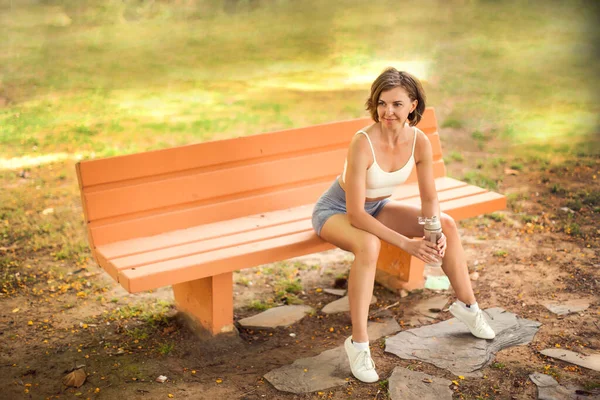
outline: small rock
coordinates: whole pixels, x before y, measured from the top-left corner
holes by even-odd
[[[403,289],[401,290],[400,290],[399,294],[401,298],[405,298],[405,297],[409,296],[409,292]]]
[[[597,371],[600,371],[600,354],[595,354],[583,355],[572,351],[561,349],[553,348],[541,350],[541,354],[557,359],[581,366],[582,367],[590,369]]]
[[[327,289],[329,288],[322,290],[326,293],[335,295],[340,297],[345,295],[346,294],[346,290],[344,289]]]
[[[164,383],[169,378],[165,377],[167,376],[161,375],[159,376],[154,380],[159,383]]]
[[[451,383],[449,380],[436,377],[417,371],[412,371],[402,367],[396,367],[393,371],[389,379],[389,395],[391,400],[410,399],[433,400],[451,400],[453,395],[452,391],[449,387]]]
[[[567,212],[573,214],[576,212],[571,209],[567,207],[561,207],[560,210],[564,212]]]
[[[54,213],[54,209],[52,208],[47,208],[42,211],[42,215],[48,215]]]
[[[296,336],[296,334],[294,333],[290,333],[289,336],[293,338],[297,337]]]
[[[347,295],[326,305],[321,311],[326,314],[338,313],[343,312],[347,312],[350,310],[349,299]],[[373,304],[377,302],[377,299],[373,294],[370,304]]]
[[[587,309],[590,305],[590,301],[585,299],[577,299],[563,302],[549,302],[544,305],[547,309],[554,313],[558,315],[566,315],[572,313],[579,312]]]
[[[303,318],[308,313],[314,311],[311,307],[303,305],[288,305],[279,307],[272,308],[252,317],[245,318],[239,321],[240,325],[245,328],[256,328],[260,329],[269,328],[274,328],[280,326],[288,326],[293,324]]]
[[[566,387],[561,385],[555,380],[551,376],[540,373],[534,373],[529,375],[529,377],[533,383],[537,386],[538,392],[537,399],[542,400],[563,400],[580,399],[578,395],[581,391],[574,387]]]
[[[473,281],[477,281],[479,278],[479,274],[476,270],[475,272],[473,272],[469,275],[471,280]]]

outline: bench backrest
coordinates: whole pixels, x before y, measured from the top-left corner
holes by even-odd
[[[208,223],[314,203],[342,170],[349,143],[355,132],[373,122],[368,118],[351,120],[224,140],[207,142],[154,151],[78,162],[77,169],[84,213],[87,223],[91,249],[107,243],[162,233]],[[436,177],[444,176],[445,172],[434,110],[428,108],[418,127],[428,135],[433,147]],[[414,171],[409,181],[416,180]]]

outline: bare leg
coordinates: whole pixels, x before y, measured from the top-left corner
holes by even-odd
[[[368,342],[367,324],[369,308],[373,291],[376,267],[380,249],[380,240],[374,235],[354,227],[350,223],[346,214],[336,214],[328,219],[321,231],[321,238],[345,250],[352,252],[355,256],[350,272],[348,288],[348,292],[352,325],[352,339],[357,342]]]
[[[458,230],[455,221],[448,215],[442,212],[441,216],[442,230],[447,239],[447,246],[445,255],[442,261],[442,268],[444,272],[448,277],[452,286],[456,293],[458,299],[467,304],[472,304],[476,302],[473,292],[470,280],[468,274],[468,270],[465,257]],[[422,215],[419,207],[404,205],[399,202],[392,201],[385,206],[381,212],[377,215],[377,219],[385,225],[403,235],[410,237],[420,237],[424,235],[423,227],[418,224],[418,217]]]
[[[459,233],[455,222],[449,215],[442,213],[441,220],[442,226],[442,230],[447,239],[447,248],[442,263],[442,268],[444,272],[448,277],[456,293],[457,298],[466,304],[472,304],[476,302],[468,273],[468,269],[464,252],[460,239]]]

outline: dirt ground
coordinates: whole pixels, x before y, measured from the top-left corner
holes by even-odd
[[[182,322],[172,304],[172,294],[168,288],[140,295],[128,295],[91,261],[76,264],[16,248],[5,247],[0,250],[3,260],[17,260],[18,267],[4,266],[5,281],[0,316],[0,389],[2,399],[122,398],[139,399],[387,399],[387,379],[396,365],[457,381],[453,387],[455,399],[533,399],[537,389],[527,376],[535,371],[550,374],[561,383],[583,387],[582,396],[600,395],[600,373],[545,357],[539,350],[558,347],[582,353],[600,352],[600,324],[599,277],[600,256],[599,191],[600,158],[586,158],[586,162],[566,161],[547,168],[527,168],[505,173],[499,190],[510,197],[508,210],[460,222],[460,228],[470,271],[480,275],[473,283],[481,307],[501,307],[522,317],[543,323],[532,343],[500,351],[493,362],[482,370],[484,377],[461,379],[446,371],[421,362],[404,360],[383,352],[384,339],[371,343],[381,382],[367,385],[350,378],[347,385],[321,392],[298,395],[279,392],[261,377],[269,371],[342,344],[351,329],[348,314],[324,315],[317,312],[288,328],[269,331],[240,330],[239,336],[210,339],[199,337]],[[322,291],[325,287],[343,286],[352,258],[339,250],[286,262],[244,270],[235,274],[235,320],[258,313],[263,305],[302,302],[318,309],[337,298]],[[414,291],[404,298],[376,284],[377,303],[371,307],[372,314],[395,302],[399,303],[373,318],[394,317],[405,330],[411,328],[404,321],[406,311],[415,301],[437,295],[429,290]],[[543,302],[587,298],[592,306],[582,312],[560,317],[549,312]],[[88,379],[80,388],[66,388],[61,381],[69,370],[83,364]],[[449,163],[450,174],[459,175],[460,169],[482,156],[474,148],[463,163]],[[163,384],[154,381],[160,374],[169,379]],[[449,312],[442,312],[439,319],[449,319]],[[6,279],[6,274],[14,274],[12,282]],[[460,145],[450,140],[449,147]],[[574,199],[574,193],[585,193]]]

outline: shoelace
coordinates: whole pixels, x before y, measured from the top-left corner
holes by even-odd
[[[359,353],[358,357],[362,357],[361,361],[366,370],[375,369],[375,365],[374,362],[370,356],[369,352],[365,350]]]
[[[480,311],[476,313],[475,327],[477,330],[477,331],[481,333],[484,329],[486,325],[486,322],[483,316],[483,312]]]

